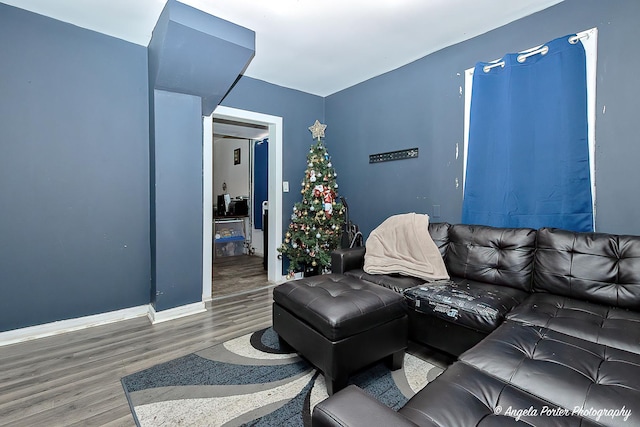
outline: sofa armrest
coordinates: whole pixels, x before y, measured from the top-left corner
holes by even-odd
[[[334,250],[331,255],[331,261],[332,273],[337,274],[344,274],[345,271],[362,268],[364,264],[365,247],[355,247],[353,248],[342,248]]]
[[[414,423],[369,395],[355,385],[350,385],[315,406],[312,415],[312,427],[360,426],[364,427],[379,426],[410,427],[417,427]]]

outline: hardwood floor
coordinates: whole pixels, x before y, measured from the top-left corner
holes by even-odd
[[[243,259],[234,256],[233,265],[217,270],[229,277],[218,279],[219,291],[213,293],[214,299],[209,303],[207,312],[153,325],[144,317],[7,346],[0,347],[0,426],[135,426],[120,380],[124,376],[271,325],[273,285],[269,286],[264,271],[258,272],[255,261],[261,258]],[[443,359],[439,364],[428,351],[425,358],[445,368],[450,360]],[[411,352],[423,358],[420,348]],[[240,294],[230,295],[229,289]],[[225,279],[229,284],[225,292]]]
[[[253,290],[270,285],[267,280],[267,272],[263,267],[263,258],[258,256],[242,255],[241,256],[221,257],[216,258],[213,263],[212,292],[212,298],[218,298]]]
[[[120,382],[121,377],[270,325],[271,317],[272,287],[212,301],[207,312],[153,325],[144,317],[8,346],[0,347],[0,426],[135,426],[134,422]]]

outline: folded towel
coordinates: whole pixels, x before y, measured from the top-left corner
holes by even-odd
[[[428,231],[429,217],[425,214],[409,213],[391,216],[371,232],[366,244],[364,271],[370,274],[389,274],[394,273],[421,278],[427,281],[450,279],[438,248],[432,239]]]

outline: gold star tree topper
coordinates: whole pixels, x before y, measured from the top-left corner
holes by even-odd
[[[321,139],[320,138],[325,136],[324,132],[327,126],[328,125],[321,124],[317,119],[314,124],[308,128],[312,133],[312,137],[315,139],[316,137],[319,141]]]

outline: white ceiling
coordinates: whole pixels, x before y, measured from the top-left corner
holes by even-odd
[[[211,14],[255,31],[256,35],[256,54],[244,75],[279,85],[322,96],[328,95],[406,64],[447,46],[463,41],[558,3],[563,0],[183,0],[182,2]],[[167,0],[0,0],[2,2],[145,46],[148,46],[154,26]]]

